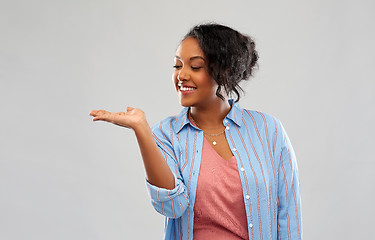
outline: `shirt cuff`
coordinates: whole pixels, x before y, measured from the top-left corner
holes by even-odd
[[[172,189],[170,189],[160,188],[151,184],[146,180],[146,185],[150,196],[152,200],[160,202],[163,202],[168,201],[176,197],[184,192],[184,189],[182,181],[176,178],[175,179],[175,187]]]

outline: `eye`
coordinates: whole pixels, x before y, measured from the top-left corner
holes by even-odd
[[[179,69],[183,66],[179,65],[174,65],[173,68],[178,69]]]
[[[194,70],[198,70],[202,68],[203,67],[198,67],[192,66],[190,67]]]

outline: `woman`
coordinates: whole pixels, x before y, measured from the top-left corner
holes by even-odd
[[[180,114],[163,120],[150,129],[143,112],[139,109],[128,107],[126,112],[112,113],[102,110],[95,110],[90,113],[94,121],[102,120],[133,129],[137,138],[147,176],[146,184],[151,197],[151,201],[156,211],[166,216],[165,239],[301,239],[302,232],[299,179],[297,166],[293,150],[286,133],[279,120],[265,113],[242,109],[237,103],[240,97],[239,82],[250,78],[257,63],[258,56],[251,38],[223,25],[213,24],[196,25],[184,38],[176,52],[173,80],[181,105],[185,107]],[[236,95],[236,101],[228,98]]]

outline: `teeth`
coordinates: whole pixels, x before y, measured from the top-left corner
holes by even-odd
[[[190,91],[195,90],[195,88],[189,87],[185,87],[181,86],[180,89],[182,91]]]

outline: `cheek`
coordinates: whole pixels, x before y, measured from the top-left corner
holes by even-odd
[[[217,83],[216,84],[215,80],[212,79],[210,75],[204,75],[203,77],[202,75],[201,82],[203,86],[204,84],[204,87],[208,90],[214,90],[216,93]]]

